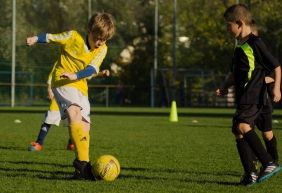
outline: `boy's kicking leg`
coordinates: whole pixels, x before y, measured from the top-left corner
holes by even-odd
[[[75,145],[75,158],[73,164],[75,171],[73,178],[76,179],[94,179],[92,172],[92,168],[90,163],[89,152],[90,134],[89,136],[90,124],[90,104],[87,96],[83,95],[78,89],[71,87],[62,87],[54,88],[53,92],[59,105],[61,114],[63,118],[67,117],[69,122],[69,132],[72,140]]]
[[[71,105],[67,110],[68,115],[70,120],[69,129],[72,140],[74,143],[76,148],[75,149],[76,158],[73,163],[74,168],[75,166],[75,171],[74,178],[79,179],[94,179],[91,169],[91,166],[89,156],[89,147],[90,137],[89,133],[90,129],[90,124],[85,120],[83,118],[80,111],[81,111],[81,107],[75,105]]]

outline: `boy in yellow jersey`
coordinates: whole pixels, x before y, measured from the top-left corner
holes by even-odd
[[[76,158],[73,163],[75,169],[74,178],[79,179],[93,179],[93,175],[91,171],[91,166],[89,156],[89,146],[90,138],[89,134],[90,126],[90,105],[88,99],[88,91],[87,78],[99,73],[100,66],[107,53],[107,48],[106,41],[112,37],[115,31],[115,27],[113,17],[107,13],[95,13],[90,19],[88,23],[88,34],[85,42],[78,32],[73,30],[57,34],[40,34],[40,35],[27,38],[27,45],[31,46],[37,43],[55,43],[61,45],[61,53],[53,72],[52,77],[52,89],[56,100],[59,106],[62,118],[68,118],[71,138],[75,145]]]

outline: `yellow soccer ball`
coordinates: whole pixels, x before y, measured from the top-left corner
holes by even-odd
[[[116,179],[120,173],[120,165],[118,161],[114,156],[110,155],[101,155],[92,165],[92,172],[96,179],[101,179],[107,181],[112,181]]]

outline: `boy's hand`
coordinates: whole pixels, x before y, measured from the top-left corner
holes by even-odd
[[[32,36],[34,37],[28,37],[26,40],[26,44],[29,46],[31,46],[35,44],[36,42],[37,44],[38,37],[36,36]]]
[[[70,80],[77,80],[77,75],[74,73],[65,72],[63,73],[62,73],[60,77],[62,78],[66,78]]]
[[[216,90],[216,95],[219,96],[223,96],[228,94],[228,89],[227,89],[220,88]]]
[[[106,77],[110,76],[110,71],[106,69],[101,71],[97,74],[94,74],[93,77]]]
[[[48,99],[51,100],[52,100],[52,99],[54,96],[53,92],[50,85],[48,83],[47,93],[48,91]]]
[[[102,70],[102,72],[101,72],[103,77],[107,77],[110,76],[110,71],[108,70]]]
[[[281,93],[280,89],[276,89],[274,86],[273,93],[273,101],[275,102],[279,102],[281,99]]]

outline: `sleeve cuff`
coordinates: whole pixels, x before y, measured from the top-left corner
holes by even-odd
[[[85,69],[80,71],[76,73],[77,77],[77,79],[82,79],[90,76],[95,73],[96,73],[96,71],[94,67],[92,66],[87,66]]]
[[[40,34],[36,37],[38,37],[37,42],[38,43],[47,43],[47,34],[45,33],[41,34]]]

